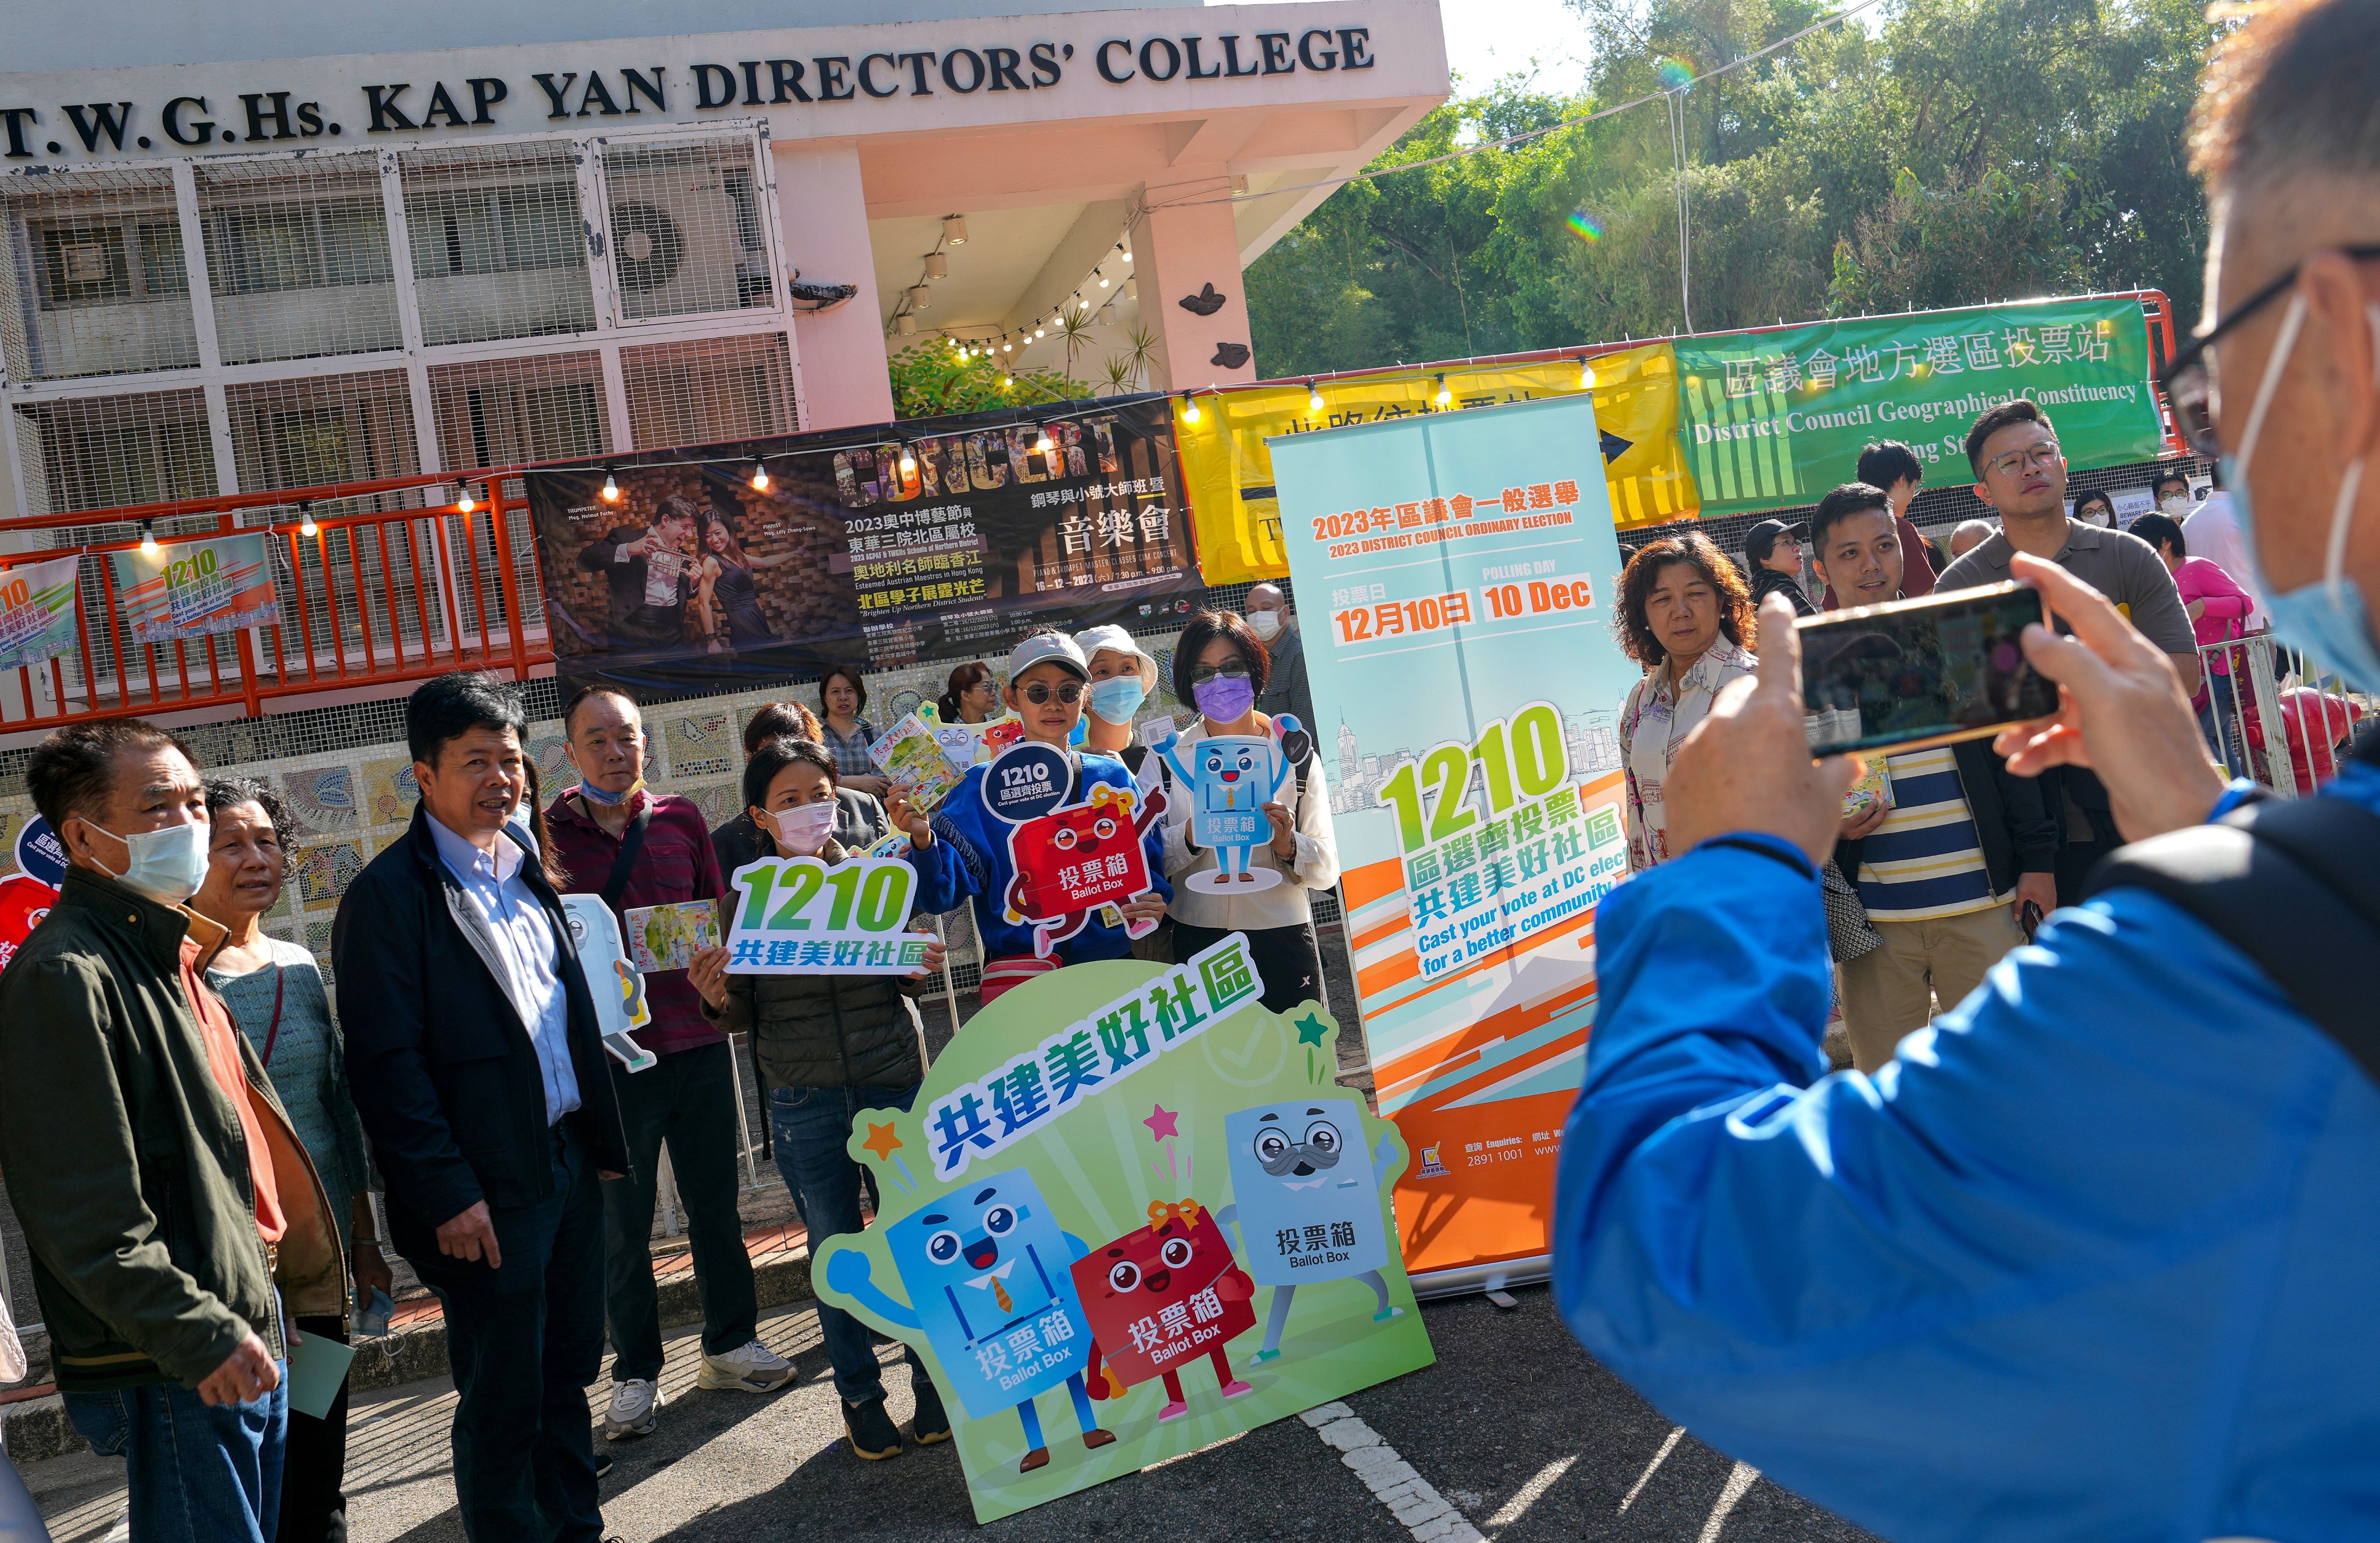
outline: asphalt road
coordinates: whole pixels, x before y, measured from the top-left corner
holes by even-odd
[[[604,1484],[606,1530],[629,1543],[691,1543],[785,1537],[892,1543],[987,1537],[1012,1543],[1199,1539],[1199,1543],[1411,1543],[1414,1537],[1305,1422],[1287,1419],[978,1530],[973,1521],[953,1448],[907,1449],[899,1460],[866,1464],[850,1452],[808,1306],[766,1318],[762,1336],[798,1363],[795,1386],[763,1397],[691,1390],[692,1338],[673,1340],[662,1426],[650,1438],[609,1445],[619,1464]],[[1692,1543],[1760,1539],[1848,1543],[1869,1537],[1686,1437],[1576,1347],[1538,1287],[1507,1312],[1475,1296],[1424,1306],[1439,1364],[1344,1401],[1483,1535],[1500,1543],[1559,1539]],[[446,1438],[452,1389],[443,1380],[378,1393],[356,1411],[349,1442],[350,1536],[358,1543],[458,1543]],[[103,1537],[121,1501],[121,1463],[81,1453],[26,1469],[60,1543]],[[893,1416],[905,1421],[910,1405],[895,1347],[883,1347]]]

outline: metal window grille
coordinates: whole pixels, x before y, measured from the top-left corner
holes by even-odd
[[[226,388],[235,464],[243,489],[299,488],[407,475],[420,470],[407,383],[402,371],[381,371],[236,384]],[[334,648],[346,650],[351,666],[421,646],[420,586],[440,593],[433,540],[427,519],[407,524],[324,530],[320,541],[300,542],[309,628],[323,669],[335,666]],[[419,489],[323,502],[311,511],[319,518],[421,506]],[[292,523],[295,510],[247,510],[244,524]],[[278,579],[284,612],[294,618],[298,589],[285,572]],[[442,612],[432,598],[433,624]]]
[[[443,466],[454,468],[508,466],[605,454],[615,446],[606,402],[600,354],[589,351],[516,360],[485,361],[434,367],[429,371]],[[504,485],[514,581],[526,626],[543,623],[533,527],[528,515],[525,480],[510,477]],[[504,625],[492,533],[474,525],[478,532],[473,568],[480,577],[479,594],[459,597],[466,631],[484,625],[491,632]],[[449,542],[464,539],[460,529],[450,531]]]
[[[203,392],[195,389],[19,402],[13,407],[13,424],[25,488],[24,514],[37,516],[206,496],[218,492]],[[55,532],[53,544],[70,545],[122,534],[93,529]]]
[[[795,431],[799,424],[787,340],[781,332],[623,349],[622,367],[634,443],[639,446],[697,445]]]
[[[392,256],[376,152],[199,165],[195,174],[222,359],[231,365],[395,349],[402,343]]]
[[[635,321],[773,307],[775,293],[754,136],[742,134],[694,140],[606,144],[602,151],[602,170],[614,280],[622,319]]]
[[[69,177],[9,177],[0,191],[0,226],[7,249],[0,268],[0,346],[11,378],[28,381],[191,368],[200,363],[172,175],[163,170],[91,172]]]
[[[423,342],[430,346],[594,331],[596,320],[577,174],[577,151],[569,143],[544,142],[404,152],[398,159]]]

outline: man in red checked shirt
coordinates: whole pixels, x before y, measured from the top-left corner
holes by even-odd
[[[650,1250],[659,1152],[665,1139],[688,1231],[705,1318],[698,1387],[767,1393],[791,1382],[793,1365],[758,1342],[756,1287],[737,1210],[736,1107],[740,1090],[730,1042],[706,1017],[685,969],[647,973],[644,986],[652,1021],[636,1036],[659,1062],[637,1074],[615,1063],[611,1068],[632,1160],[631,1176],[605,1181],[607,1309],[613,1349],[613,1392],[603,1422],[607,1440],[648,1435],[657,1425],[663,1352]],[[644,735],[637,704],[616,688],[590,686],[572,697],[564,714],[567,755],[582,779],[546,810],[557,857],[569,873],[572,892],[601,894],[629,935],[625,912],[656,905],[717,900],[723,888],[706,821],[691,799],[649,791],[643,783]]]

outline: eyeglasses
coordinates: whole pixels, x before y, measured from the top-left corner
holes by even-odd
[[[1209,683],[1219,677],[1245,680],[1250,676],[1249,667],[1244,662],[1235,661],[1220,666],[1202,666],[1195,668],[1190,678],[1194,686]]]
[[[2216,412],[2214,344],[2271,301],[2294,287],[2302,267],[2297,263],[2242,300],[2232,312],[2186,347],[2160,374],[2158,383],[2171,404],[2180,436],[2190,452],[2212,460],[2224,454],[2215,426]],[[2380,260],[2380,245],[2367,244],[2338,248],[2346,256],[2360,261]]]
[[[1070,680],[1053,687],[1046,682],[1034,682],[1024,686],[1021,691],[1026,700],[1037,707],[1048,704],[1053,694],[1062,704],[1073,705],[1079,699],[1084,689],[1082,684]]]
[[[2018,474],[2022,470],[2049,468],[2057,464],[2060,455],[2058,443],[2054,438],[2017,451],[2010,452],[1986,463],[1985,471],[2005,476]]]

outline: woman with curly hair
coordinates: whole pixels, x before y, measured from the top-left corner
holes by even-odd
[[[1751,594],[1740,571],[1706,535],[1696,532],[1649,542],[1636,553],[1623,571],[1615,628],[1623,650],[1648,672],[1625,700],[1617,729],[1626,782],[1627,837],[1632,872],[1645,870],[1670,857],[1663,789],[1671,756],[1728,681],[1756,670],[1756,657],[1744,646],[1755,626]]]

